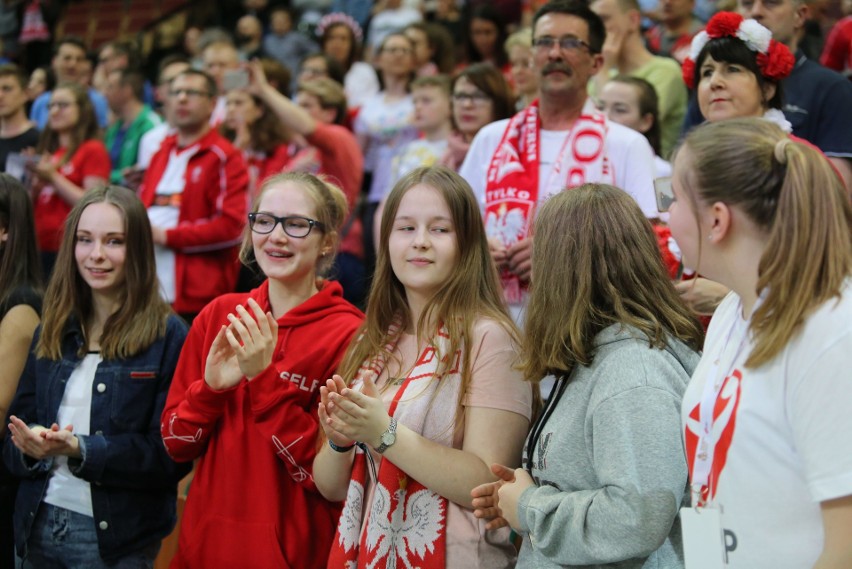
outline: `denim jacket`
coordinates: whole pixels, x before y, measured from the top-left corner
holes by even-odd
[[[78,435],[82,459],[69,458],[68,465],[72,473],[91,484],[92,505],[101,558],[109,562],[158,541],[170,533],[176,522],[176,483],[189,472],[191,464],[176,465],[168,456],[160,435],[160,418],[187,330],[185,323],[175,315],[170,315],[165,335],[139,354],[123,360],[103,360],[98,366],[92,385],[90,435]],[[38,359],[31,349],[10,413],[29,425],[49,426],[55,422],[68,378],[81,360],[79,353],[84,341],[79,324],[71,323],[62,339],[62,360]],[[38,461],[22,454],[7,436],[3,450],[3,458],[10,471],[21,480],[15,508],[14,523],[17,552],[23,557],[37,511],[46,492],[54,461],[50,458]],[[34,336],[33,349],[40,335],[40,327]]]

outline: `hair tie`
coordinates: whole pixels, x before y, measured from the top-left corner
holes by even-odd
[[[787,164],[787,160],[786,149],[792,142],[790,138],[785,136],[777,142],[774,148],[774,157],[780,164],[785,165]]]

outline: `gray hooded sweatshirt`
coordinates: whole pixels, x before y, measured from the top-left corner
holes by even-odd
[[[651,348],[644,334],[633,328],[614,325],[602,330],[595,339],[596,349],[590,367],[576,366],[540,433],[532,453],[532,475],[537,484],[522,493],[518,510],[524,542],[518,558],[517,568],[599,567],[604,568],[683,569],[678,509],[687,493],[687,470],[681,436],[681,399],[700,355],[675,339],[669,339],[666,350]],[[561,387],[558,381],[553,394]]]

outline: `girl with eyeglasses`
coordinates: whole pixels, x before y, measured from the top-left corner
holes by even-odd
[[[42,157],[32,168],[35,175],[31,187],[35,208],[36,232],[45,277],[50,275],[60,244],[63,224],[72,207],[81,199],[87,190],[107,183],[111,169],[109,154],[100,138],[99,128],[93,107],[86,91],[78,85],[66,82],[53,90],[48,107],[48,121],[35,151]]]
[[[506,530],[487,533],[484,520],[475,519],[471,504],[471,488],[495,479],[488,465],[502,461],[516,467],[532,411],[533,391],[514,367],[519,333],[507,313],[476,200],[468,184],[457,174],[444,167],[418,168],[399,181],[389,195],[382,219],[379,255],[364,326],[348,351],[338,374],[322,386],[319,414],[327,440],[315,460],[314,474],[318,489],[330,500],[345,502],[328,567],[493,568],[511,567],[516,553]]]
[[[321,385],[333,374],[364,315],[343,299],[341,285],[321,277],[332,264],[347,211],[347,200],[340,189],[308,173],[285,173],[265,179],[249,216],[240,256],[243,263],[256,263],[267,278],[261,286],[247,294],[227,294],[210,303],[193,322],[162,417],[162,437],[169,454],[180,462],[196,461],[196,468],[181,527],[179,546],[172,568],[231,569],[238,566],[259,569],[288,567],[325,568],[340,507],[328,502],[317,492],[311,472],[319,435],[317,412]]]
[[[457,171],[463,162],[474,136],[487,124],[510,117],[514,112],[514,98],[510,87],[500,70],[490,63],[477,63],[467,67],[457,74],[452,83],[452,116],[455,133],[450,137],[448,149],[440,163]]]
[[[20,481],[15,510],[16,547],[25,569],[59,568],[63,569],[152,568],[162,539],[170,533],[175,525],[177,484],[190,467],[177,464],[167,455],[160,437],[160,416],[187,331],[185,324],[159,296],[150,224],[145,207],[133,191],[114,185],[90,190],[69,213],[54,272],[44,297],[42,321],[36,333],[9,415],[9,434],[3,448],[4,463]]]

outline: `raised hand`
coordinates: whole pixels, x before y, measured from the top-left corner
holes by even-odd
[[[241,305],[237,306],[235,311],[238,315],[228,314],[229,325],[225,331],[225,335],[236,357],[243,375],[250,381],[262,372],[271,364],[278,337],[278,325],[271,313],[264,313],[256,300],[249,298],[248,303],[251,313]]]
[[[329,400],[331,404],[328,417],[328,426],[350,440],[365,442],[375,448],[381,445],[380,437],[389,427],[390,419],[379,392],[371,378],[365,377],[362,391],[356,391],[348,387],[343,388],[339,393],[329,392]]]
[[[218,391],[228,389],[236,385],[242,380],[243,374],[241,370],[235,353],[226,336],[227,326],[222,325],[209,350],[205,365],[205,381],[210,388]]]
[[[334,408],[334,403],[331,402],[329,396],[332,393],[339,395],[342,390],[346,388],[346,384],[340,375],[335,374],[332,379],[328,379],[325,386],[320,386],[320,402],[318,406],[318,413],[320,426],[328,439],[336,445],[342,447],[347,447],[356,442],[338,432],[331,426],[332,422],[329,415],[330,410]]]

